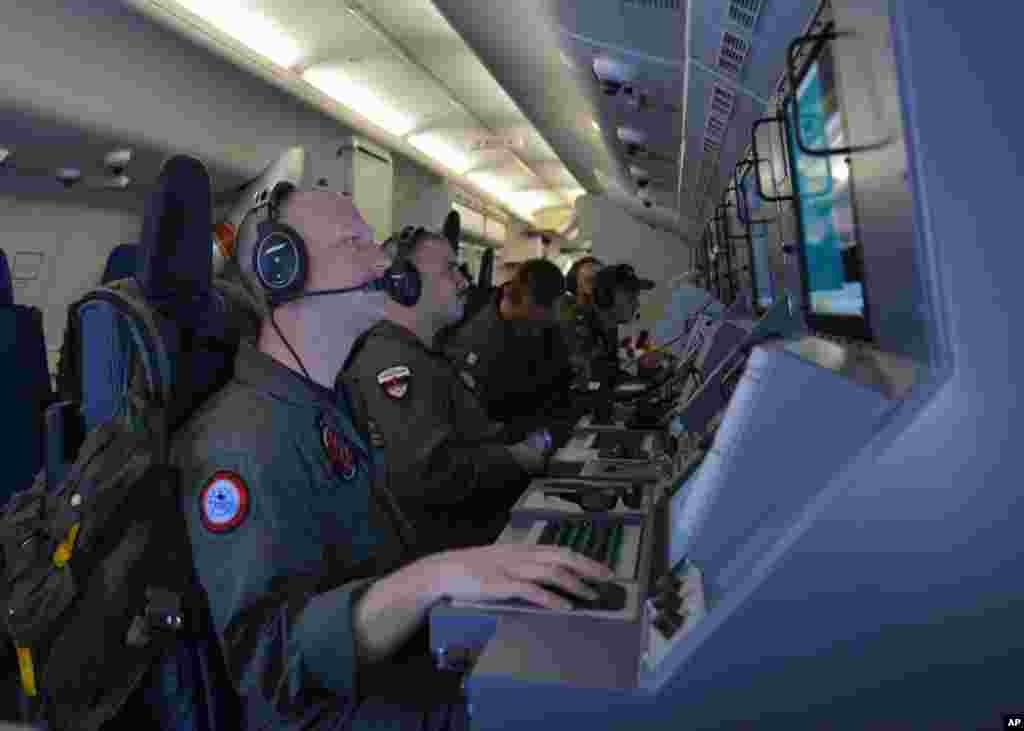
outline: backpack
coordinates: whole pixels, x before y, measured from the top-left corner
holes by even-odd
[[[102,301],[113,306],[130,333],[133,345],[123,411],[89,431],[69,470],[57,484],[48,484],[44,469],[30,490],[13,495],[0,519],[5,625],[16,650],[22,690],[29,700],[29,721],[46,721],[53,730],[96,731],[119,714],[152,669],[181,639],[202,635],[209,615],[194,570],[186,525],[179,501],[180,475],[168,461],[171,434],[207,396],[229,380],[240,328],[226,327],[221,338],[202,337],[171,322],[145,300],[134,280],[128,279],[94,290],[73,306],[76,311],[91,302]],[[207,376],[198,391],[180,377],[198,346],[222,351],[225,368]],[[217,283],[221,303],[232,301],[231,292]],[[68,336],[77,338],[77,317]]]

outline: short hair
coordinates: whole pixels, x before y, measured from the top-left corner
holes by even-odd
[[[570,268],[566,276],[566,288],[573,296],[577,296],[579,271],[587,264],[599,266],[603,266],[603,263],[597,258],[590,256],[586,256],[576,261]]]
[[[544,308],[550,308],[558,297],[565,292],[565,279],[556,265],[547,259],[530,259],[520,265],[515,276],[511,281],[510,294],[512,300],[518,304],[526,294],[534,304]]]
[[[443,233],[422,227],[406,226],[398,233],[388,239],[383,243],[382,248],[391,256],[396,259],[400,258],[407,259],[411,258],[423,242],[430,240],[437,240],[448,244],[454,252],[458,253],[457,245]]]

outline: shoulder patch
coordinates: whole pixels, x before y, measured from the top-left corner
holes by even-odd
[[[478,355],[474,352],[470,351],[466,357],[466,362],[470,367],[475,366],[478,361]]]
[[[334,472],[346,482],[351,481],[356,475],[358,471],[358,465],[353,448],[344,437],[340,436],[333,427],[325,423],[321,427],[322,443],[329,461]]]
[[[405,397],[409,388],[412,372],[406,365],[399,365],[380,371],[377,375],[377,382],[383,388],[385,393],[391,398],[396,399],[401,399]]]
[[[241,477],[237,473],[229,471],[217,471],[208,479],[199,495],[199,505],[201,522],[208,531],[215,533],[227,533],[241,525],[248,516],[250,505],[250,497],[248,489]]]

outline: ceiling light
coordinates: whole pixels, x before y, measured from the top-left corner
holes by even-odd
[[[543,190],[530,190],[507,193],[503,199],[518,215],[529,220],[533,218],[535,212],[541,209],[553,207],[564,207],[564,202],[554,192]]]
[[[409,144],[454,172],[458,175],[462,175],[474,165],[471,159],[455,146],[442,139],[435,134],[426,133],[412,136],[408,138]]]
[[[214,3],[207,0],[177,0],[178,4],[224,33],[280,66],[287,68],[294,66],[304,53],[297,42],[281,31],[274,22],[262,14],[248,9],[230,0],[220,0]]]
[[[500,179],[489,173],[479,172],[477,173],[470,173],[467,177],[471,182],[483,190],[496,198],[503,199],[510,191],[507,185]]]
[[[414,119],[392,107],[368,89],[350,79],[340,67],[326,65],[312,67],[303,73],[303,79],[340,104],[364,117],[371,122],[396,136],[403,137],[415,128],[416,124]]]
[[[599,133],[601,132],[601,128],[597,121],[593,120],[592,121],[591,123],[594,130]]]

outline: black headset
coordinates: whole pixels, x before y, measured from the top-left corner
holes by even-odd
[[[416,246],[423,237],[434,234],[424,227],[405,226],[390,242],[394,249],[393,259],[387,274],[389,281],[388,292],[394,301],[406,307],[414,307],[418,302],[422,292],[422,277],[412,258]]]
[[[305,243],[297,231],[279,220],[280,205],[287,196],[297,189],[291,183],[279,183],[250,214],[265,206],[267,211],[266,218],[257,225],[258,242],[253,251],[253,270],[260,284],[266,292],[270,305],[275,306],[296,298],[305,286],[308,274],[308,255]]]
[[[361,290],[385,290],[396,302],[411,307],[418,301],[421,290],[421,279],[418,271],[408,258],[407,252],[413,248],[415,233],[409,237],[410,245],[404,250],[400,238],[395,261],[382,277],[361,286],[323,290],[304,291],[308,276],[308,252],[304,240],[295,229],[280,221],[280,207],[286,197],[297,190],[291,183],[281,182],[250,213],[266,207],[266,218],[257,225],[258,242],[253,251],[253,270],[260,284],[266,293],[269,304],[274,307],[303,297],[345,293]]]

